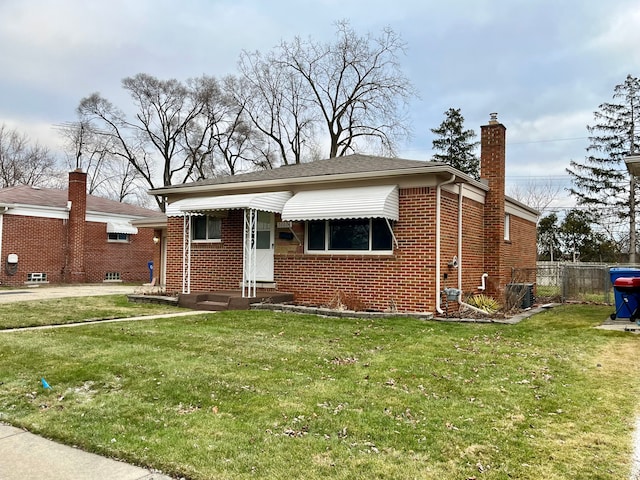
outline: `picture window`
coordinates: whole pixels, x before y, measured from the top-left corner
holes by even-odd
[[[350,219],[311,221],[307,223],[306,247],[309,252],[388,252],[393,251],[393,237],[390,230],[389,225],[385,219]]]

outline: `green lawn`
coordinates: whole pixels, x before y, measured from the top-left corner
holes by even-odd
[[[86,298],[65,298],[0,304],[0,329],[31,327],[45,325],[56,325],[80,322],[166,313],[186,310],[168,305],[129,302],[126,295],[111,295]]]
[[[638,335],[592,329],[612,312],[610,307],[566,306],[543,313],[515,325],[442,323],[402,319],[366,321],[263,312],[229,312],[193,317],[0,334],[0,420],[73,445],[190,479],[296,478],[379,479],[623,479],[629,476],[632,449],[631,440],[639,396]],[[52,392],[40,387],[41,376],[53,386]]]

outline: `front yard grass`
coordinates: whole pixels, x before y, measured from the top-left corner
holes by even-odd
[[[104,296],[51,299],[0,304],[0,329],[31,327],[46,325],[57,325],[80,322],[166,313],[186,310],[168,305],[129,302],[126,295],[111,295]]]
[[[560,307],[513,325],[439,323],[405,319],[353,320],[258,311],[227,312],[193,317],[0,334],[0,420],[67,443],[190,479],[300,478],[377,479],[417,478],[424,479],[620,479],[629,477],[632,453],[632,434],[638,405],[639,383],[638,351],[640,338],[632,334],[592,329],[611,313],[611,307],[575,306]],[[43,390],[39,378],[45,377],[54,390]]]

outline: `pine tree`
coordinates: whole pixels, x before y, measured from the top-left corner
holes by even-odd
[[[477,134],[472,129],[464,130],[464,119],[459,108],[457,109],[451,108],[445,112],[445,118],[438,128],[431,129],[431,132],[438,136],[433,141],[433,150],[440,152],[433,156],[433,160],[445,163],[467,174],[476,179],[479,179],[479,159],[475,153],[479,142],[473,141]]]
[[[624,83],[614,86],[613,103],[602,103],[594,114],[595,125],[587,126],[590,142],[584,164],[572,160],[567,171],[572,178],[572,186],[569,190],[576,198],[579,205],[588,206],[599,224],[610,235],[612,240],[619,240],[620,234],[619,228],[622,219],[630,219],[630,224],[635,225],[635,215],[629,206],[636,203],[630,189],[635,187],[635,181],[627,172],[624,161],[626,155],[637,152],[640,144],[640,123],[638,116],[640,109],[640,80],[628,74]],[[635,228],[625,229],[621,235],[631,234],[630,244],[634,244]],[[630,255],[635,255],[635,248],[630,247]]]

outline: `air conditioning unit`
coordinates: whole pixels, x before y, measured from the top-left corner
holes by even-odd
[[[514,306],[518,306],[522,309],[530,308],[535,304],[534,289],[534,283],[511,283],[506,285],[506,291],[508,303]]]

